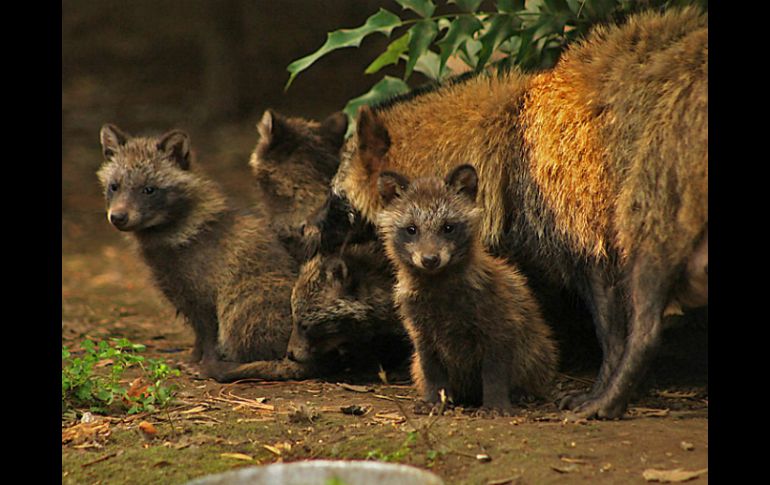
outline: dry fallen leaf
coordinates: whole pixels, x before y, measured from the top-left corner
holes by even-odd
[[[69,428],[62,430],[62,444],[82,445],[86,443],[90,443],[86,446],[95,446],[105,441],[109,436],[111,432],[107,421],[91,421],[89,422],[79,423]]]
[[[374,421],[382,423],[399,424],[405,422],[406,418],[402,415],[396,412],[387,412],[389,413],[377,412],[372,418]]]
[[[94,363],[94,368],[99,368],[106,367],[106,366],[114,364],[114,360],[112,359],[106,359],[98,361],[95,365]]]
[[[691,443],[686,441],[683,441],[680,443],[680,447],[685,451],[691,451],[694,449],[694,445]]]
[[[566,456],[562,456],[561,455],[560,460],[566,463],[577,464],[585,464],[589,463],[587,460],[579,458],[574,458]]]
[[[263,447],[264,448],[274,454],[278,456],[282,455],[282,451],[279,446],[275,446],[264,444]]]
[[[693,391],[689,392],[681,391],[668,391],[664,390],[662,391],[658,391],[657,394],[660,397],[674,399],[688,399],[693,398],[698,394]]]
[[[207,407],[203,406],[197,406],[190,409],[184,411],[180,411],[179,414],[190,414],[199,413],[207,410]]]
[[[642,417],[664,417],[669,415],[669,408],[661,409],[638,407],[634,407],[629,409],[629,414],[633,416]]]
[[[220,457],[224,458],[228,458],[241,460],[248,461],[252,461],[253,459],[251,456],[240,453],[222,453],[221,452]]]
[[[560,466],[551,466],[552,469],[560,473],[569,473],[574,472],[579,470],[579,467],[575,464],[568,464],[570,465]]]
[[[363,393],[367,393],[374,390],[365,386],[355,385],[344,383],[337,383],[337,385],[343,388],[343,389],[355,392]]]
[[[140,376],[132,381],[126,393],[127,396],[133,398],[138,398],[144,394],[145,394],[150,384],[143,381]],[[123,402],[127,403],[131,402],[127,399],[123,397]]]
[[[143,433],[149,437],[153,437],[157,434],[157,430],[153,424],[146,421],[143,421],[139,423],[138,427]]]
[[[643,476],[646,481],[654,481],[663,483],[678,482],[684,482],[695,478],[707,472],[709,468],[706,468],[694,471],[689,471],[680,468],[671,470],[647,469],[643,471]]]

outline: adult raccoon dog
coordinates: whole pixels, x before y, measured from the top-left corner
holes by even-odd
[[[412,377],[424,400],[434,402],[439,399],[438,391],[443,388],[455,403],[509,410],[513,396],[520,391],[547,397],[557,366],[557,349],[524,278],[513,266],[488,254],[479,240],[479,221],[481,212],[474,203],[477,190],[477,173],[471,165],[461,165],[452,171],[444,181],[436,177],[422,178],[413,181],[393,172],[383,172],[379,178],[379,191],[385,207],[379,215],[378,226],[387,254],[397,271],[394,299],[415,347],[412,366]]]
[[[292,292],[292,312],[293,328],[287,350],[288,358],[301,363],[316,362],[329,371],[352,364],[357,368],[380,364],[385,368],[395,368],[404,362],[411,353],[410,342],[393,304],[392,289],[394,282],[392,271],[383,251],[377,241],[345,246],[340,254],[332,255],[317,254],[302,266]]]
[[[266,225],[265,217],[240,213],[230,208],[217,185],[194,169],[188,135],[176,129],[158,137],[131,137],[112,124],[102,126],[100,135],[105,161],[97,173],[105,191],[108,219],[118,230],[130,232],[135,236],[141,254],[161,291],[191,325],[195,333],[195,343],[191,359],[205,376],[221,378],[224,371],[240,362],[280,359],[284,357],[291,329],[290,298],[294,277],[292,267],[296,265]]]
[[[562,404],[587,417],[620,418],[660,343],[662,314],[684,307],[707,306],[708,220],[708,16],[694,7],[632,16],[621,26],[598,26],[586,38],[567,49],[554,69],[534,74],[511,72],[494,78],[482,75],[360,111],[355,136],[343,147],[340,168],[332,183],[335,197],[343,199],[367,221],[374,222],[382,206],[377,190],[378,175],[387,169],[410,177],[441,176],[460,163],[471,163],[479,173],[480,229],[485,246],[498,255],[504,250],[527,273],[577,291],[591,311],[604,358],[592,391],[566,399]]]

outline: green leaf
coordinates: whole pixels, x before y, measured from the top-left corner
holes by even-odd
[[[594,21],[607,18],[612,11],[619,3],[615,0],[586,0],[582,13],[588,18]]]
[[[570,8],[566,1],[567,0],[545,0],[545,4],[546,8],[549,12],[554,13],[569,12]]]
[[[105,389],[101,388],[96,391],[96,396],[95,396],[98,400],[106,402],[110,402],[111,401],[113,397],[112,393]]]
[[[525,9],[525,0],[498,0],[497,4],[497,8],[498,12],[507,13],[514,13]]]
[[[410,36],[409,41],[408,58],[405,71],[404,80],[408,79],[421,56],[426,53],[431,43],[438,34],[438,27],[436,23],[430,20],[424,20],[415,24],[409,31]]]
[[[469,39],[457,50],[458,57],[467,65],[473,69],[475,69],[478,64],[478,54],[482,47],[481,42],[474,39]]]
[[[472,37],[475,32],[483,28],[483,24],[474,16],[467,15],[463,15],[457,17],[451,24],[448,31],[442,39],[435,44],[441,48],[440,63],[440,72],[443,72],[447,59],[457,50],[459,46]]]
[[[436,7],[431,0],[394,0],[401,5],[403,9],[410,9],[417,13],[424,18],[430,17],[434,12]]]
[[[377,13],[369,17],[363,26],[353,29],[342,29],[327,34],[327,39],[321,48],[309,55],[294,61],[286,69],[291,73],[284,90],[288,89],[296,76],[315,62],[319,58],[334,50],[347,47],[358,47],[363,38],[373,33],[379,32],[389,36],[392,30],[402,24],[401,19],[393,13],[381,8]]]
[[[515,64],[519,65],[523,68],[527,67],[526,61],[530,54],[530,44],[532,43],[532,39],[533,29],[527,29],[519,35],[520,42],[519,43],[519,48],[516,55]]]
[[[447,4],[456,3],[460,9],[466,12],[471,13],[475,12],[478,8],[482,0],[448,0]]]
[[[503,14],[495,17],[486,33],[479,38],[482,46],[481,50],[478,55],[478,62],[476,66],[476,70],[481,70],[486,64],[492,54],[502,42],[513,36],[516,31],[515,26],[519,23],[517,19],[515,20],[513,16]]]
[[[426,51],[418,60],[414,67],[414,70],[423,74],[433,80],[440,82],[443,78],[439,71],[440,67],[440,60],[439,55],[431,51]]]
[[[410,30],[408,32],[389,44],[386,50],[371,63],[365,70],[365,74],[371,74],[375,73],[384,67],[393,64],[397,64],[402,54],[407,50],[410,39]]]
[[[581,8],[585,2],[585,0],[565,0],[573,14],[577,14],[581,9]]]
[[[359,107],[363,105],[373,105],[394,96],[408,92],[410,89],[408,85],[400,79],[389,76],[385,76],[366,93],[360,96],[350,100],[348,102],[343,110],[347,115],[351,121],[349,124],[346,136],[348,136],[354,132],[355,118]]]

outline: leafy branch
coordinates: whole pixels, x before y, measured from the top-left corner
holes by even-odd
[[[437,12],[437,3],[432,0],[394,0],[401,8],[401,14],[417,15],[415,18],[404,18],[383,8],[369,17],[362,26],[351,29],[341,29],[328,33],[325,43],[316,51],[291,63],[287,68],[290,75],[284,90],[289,88],[297,76],[327,54],[338,49],[359,46],[365,37],[379,33],[389,38],[395,32],[399,32],[382,53],[369,64],[364,73],[370,75],[404,61],[403,77],[385,75],[364,94],[348,101],[344,111],[353,122],[359,105],[373,104],[411,90],[407,82],[416,70],[431,81],[438,83],[455,74],[449,61],[455,57],[468,67],[462,70],[484,71],[494,65],[495,69],[505,70],[515,66],[524,71],[552,67],[567,44],[581,37],[597,22],[618,20],[636,11],[647,8],[665,9],[675,5],[697,3],[707,7],[707,0],[488,0],[446,0],[441,6],[442,12]],[[493,3],[495,8],[480,10],[482,3]]]

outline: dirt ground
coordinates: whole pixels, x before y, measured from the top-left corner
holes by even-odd
[[[224,385],[183,375],[171,380],[179,389],[176,402],[165,413],[101,418],[107,434],[96,439],[62,444],[62,482],[67,484],[182,483],[191,478],[244,466],[318,458],[390,460],[433,470],[449,484],[526,483],[642,483],[647,469],[699,471],[708,468],[708,410],[707,373],[702,345],[684,359],[659,359],[654,385],[632,405],[628,416],[620,421],[571,421],[550,402],[521,408],[511,417],[495,417],[456,408],[441,416],[428,416],[405,377],[394,374],[386,385],[375,375],[344,375],[330,379],[295,382],[244,382]],[[124,337],[147,346],[147,356],[167,359],[172,364],[185,359],[192,345],[192,334],[153,286],[129,239],[108,226],[103,213],[97,188],[70,195],[64,205],[81,207],[62,213],[62,343],[74,348],[84,338]],[[233,158],[233,166],[212,174],[233,190],[249,176],[245,166],[252,135],[231,130],[226,150],[211,149],[213,158]],[[587,386],[595,371],[564,369],[558,385],[564,390]],[[150,440],[137,427],[142,420],[154,424],[158,433]],[[79,149],[98,160],[98,147],[94,142]],[[357,405],[364,415],[345,414],[341,408]],[[703,337],[704,333],[684,328],[685,335]],[[681,355],[677,347],[664,355]],[[62,422],[63,433],[74,423]],[[694,480],[707,482],[707,472]]]
[[[439,416],[428,415],[403,375],[389,375],[387,385],[376,375],[344,375],[298,382],[247,382],[221,384],[184,375],[170,380],[178,389],[175,402],[165,411],[149,415],[96,417],[100,431],[94,439],[62,443],[62,484],[178,484],[199,476],[245,466],[310,459],[376,459],[409,464],[434,471],[448,484],[643,483],[646,469],[701,471],[690,483],[708,482],[708,326],[683,324],[667,333],[667,342],[649,385],[621,421],[568,421],[553,403],[537,403],[519,408],[513,416],[491,416],[469,410],[452,409]],[[238,204],[250,203],[251,188],[247,160],[256,140],[255,124],[265,108],[320,118],[364,90],[363,69],[382,45],[361,46],[368,56],[345,64],[357,51],[343,53],[298,79],[295,92],[281,93],[289,61],[318,47],[328,29],[359,24],[380,3],[371,1],[357,11],[355,2],[340,2],[339,17],[313,22],[320,12],[308,12],[308,20],[299,20],[305,3],[293,0],[292,7],[260,22],[280,26],[296,17],[303,27],[286,33],[299,42],[288,49],[259,37],[282,29],[253,29],[243,44],[256,46],[249,64],[259,75],[248,74],[251,108],[238,119],[210,123],[192,107],[201,94],[194,57],[187,56],[183,21],[168,29],[142,28],[142,20],[152,18],[155,2],[136,2],[130,9],[117,2],[98,4],[71,0],[63,3],[62,163],[62,344],[75,348],[85,338],[123,337],[147,346],[146,356],[166,359],[171,365],[187,358],[194,336],[153,286],[129,239],[108,225],[95,173],[101,160],[98,131],[103,122],[113,122],[131,132],[181,127],[189,131],[202,168],[220,183]],[[564,366],[558,383],[561,391],[587,387],[596,373],[595,360],[583,366]],[[158,432],[150,438],[138,428],[142,420],[153,424]],[[161,20],[176,6],[196,3],[164,2]],[[62,434],[75,424],[62,418]],[[189,61],[170,69],[169,59]],[[181,78],[184,90],[167,80]],[[314,87],[326,84],[324,92],[313,92]]]

